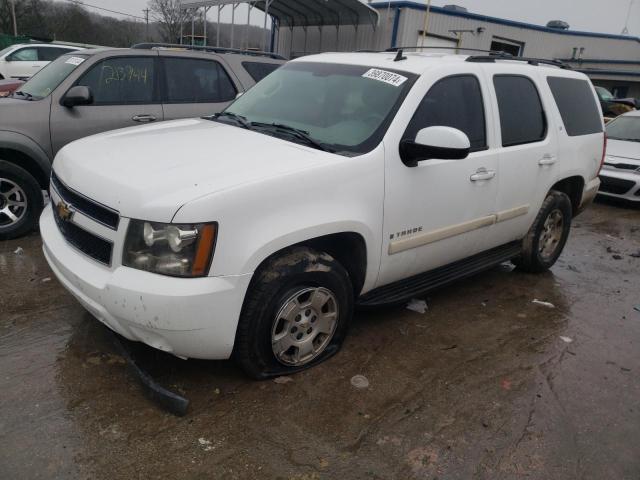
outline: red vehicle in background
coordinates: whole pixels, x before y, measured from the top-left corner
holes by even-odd
[[[16,90],[26,82],[20,79],[7,79],[5,80],[0,80],[0,97],[5,97],[9,96],[12,92]]]

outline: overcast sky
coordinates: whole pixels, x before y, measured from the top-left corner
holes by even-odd
[[[543,25],[548,21],[557,19],[567,21],[570,25],[572,30],[579,30],[617,34],[621,33],[627,20],[627,14],[631,0],[472,0],[432,0],[433,5],[442,6],[446,4],[456,4],[466,7],[470,12]],[[143,16],[142,10],[147,6],[147,0],[86,0],[87,3],[136,15]],[[640,36],[640,0],[634,0],[628,20],[629,35]],[[241,6],[236,12],[236,23],[246,22],[246,11]],[[223,9],[222,21],[230,21],[229,13],[230,7]],[[258,24],[263,23],[258,14],[253,16],[252,23]],[[215,13],[210,13],[210,19],[215,20]]]

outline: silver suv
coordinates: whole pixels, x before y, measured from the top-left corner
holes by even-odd
[[[128,49],[106,49],[84,50],[61,56],[34,76],[10,97],[0,99],[0,239],[16,238],[35,228],[43,203],[42,191],[48,188],[51,164],[56,153],[69,142],[90,135],[119,128],[173,119],[210,115],[222,110],[234,99],[285,62],[282,57],[268,53],[212,48],[199,48],[154,44],[141,44]]]

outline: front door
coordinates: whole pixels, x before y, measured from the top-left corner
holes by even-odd
[[[417,167],[407,167],[401,161],[397,141],[385,145],[386,157],[386,176],[383,239],[379,286],[435,268],[484,250],[488,242],[487,228],[493,224],[498,180],[498,161],[492,133],[485,119],[491,117],[487,90],[479,78],[460,67],[447,67],[445,75],[430,86],[401,138],[414,139],[418,130],[431,126],[446,126],[459,129],[469,137],[472,152],[464,160],[445,160],[433,159],[420,162]]]
[[[75,84],[89,87],[93,95],[93,102],[89,105],[68,108],[55,99],[52,104],[51,121],[51,132],[53,155],[66,144],[76,139],[110,130],[162,121],[164,117],[158,91],[158,84],[156,70],[157,56],[117,56],[100,61],[93,65]]]
[[[32,76],[45,66],[49,62],[43,61],[39,58],[38,49],[37,47],[25,47],[17,50],[7,57],[7,62],[8,78],[29,78]]]

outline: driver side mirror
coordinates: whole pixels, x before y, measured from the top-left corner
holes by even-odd
[[[416,167],[420,161],[434,159],[453,160],[457,160],[466,158],[470,151],[470,141],[465,133],[455,128],[442,126],[433,126],[419,130],[416,136],[415,140],[405,139],[400,142],[400,155],[404,164],[409,167]]]
[[[62,104],[66,107],[71,108],[75,106],[84,105],[90,105],[93,101],[93,96],[91,91],[89,87],[85,86],[75,86],[70,89],[62,99]]]

